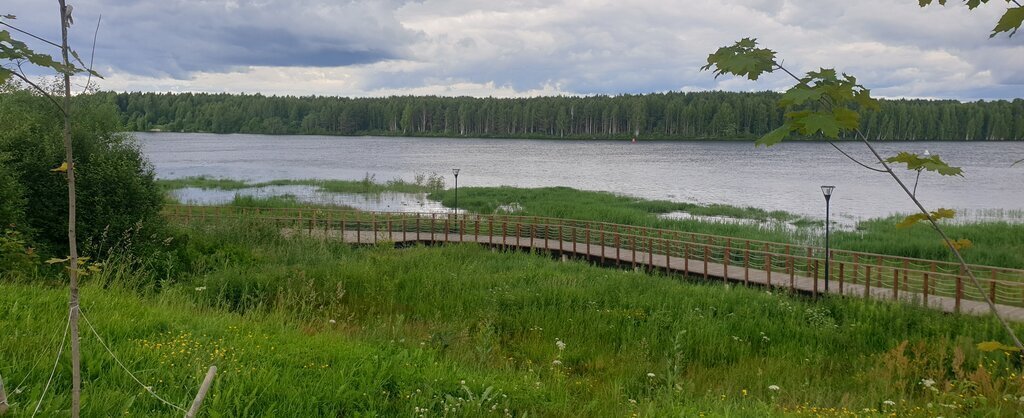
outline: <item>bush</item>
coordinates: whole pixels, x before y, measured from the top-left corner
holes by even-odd
[[[115,106],[101,97],[78,97],[72,103],[73,130],[72,134],[77,185],[77,231],[83,254],[91,255],[94,259],[103,257],[115,248],[157,238],[162,227],[159,213],[163,196],[154,181],[153,169],[141,154],[130,135],[121,132]],[[67,233],[68,194],[65,175],[49,171],[64,162],[63,133],[63,119],[57,108],[45,98],[20,90],[0,94],[0,155],[5,156],[0,162],[0,219],[26,223],[22,230],[32,233],[31,240],[53,255],[63,256],[68,252]],[[7,203],[7,195],[15,199],[20,195],[23,199]]]

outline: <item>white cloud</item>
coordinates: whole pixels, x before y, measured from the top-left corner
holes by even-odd
[[[780,75],[769,75],[755,83],[698,71],[710,52],[747,35],[778,51],[786,66],[798,73],[826,66],[855,75],[878,95],[893,97],[1002,98],[1024,96],[1024,45],[1020,37],[988,39],[988,33],[1004,9],[994,2],[971,12],[960,6],[919,8],[914,1],[868,0],[845,2],[833,0],[637,0],[628,2],[605,0],[528,0],[489,2],[470,0],[285,1],[277,0],[168,1],[164,2],[85,0],[75,2],[79,23],[102,11],[105,23],[96,57],[107,70],[103,88],[122,90],[220,91],[361,96],[417,94],[518,96],[544,94],[608,94],[710,89],[745,90],[783,89],[790,82]],[[51,11],[32,0],[14,0],[11,12],[29,16],[28,24],[38,26]],[[89,25],[80,23],[78,37]]]

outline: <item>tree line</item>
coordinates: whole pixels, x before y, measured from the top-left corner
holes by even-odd
[[[123,123],[132,131],[150,130],[227,133],[483,137],[620,139],[638,136],[644,139],[745,139],[759,137],[782,124],[784,111],[776,105],[780,94],[773,92],[742,93],[713,91],[610,96],[511,98],[493,98],[410,96],[375,98],[264,96],[259,94],[153,93],[94,93],[117,105]],[[962,102],[951,100],[883,100],[879,112],[865,112],[860,129],[873,139],[889,141],[910,140],[1024,140],[1024,99],[990,101]]]

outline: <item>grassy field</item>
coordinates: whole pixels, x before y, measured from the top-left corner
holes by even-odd
[[[543,255],[495,252],[476,246],[392,248],[386,246],[354,248],[332,242],[283,237],[275,230],[256,224],[194,225],[179,237],[179,261],[113,259],[102,273],[88,277],[83,296],[85,315],[124,363],[158,394],[178,405],[188,404],[209,363],[222,368],[204,412],[210,416],[778,416],[1015,416],[1024,404],[1024,384],[1018,360],[1002,353],[978,351],[976,342],[1006,339],[997,323],[991,318],[959,317],[903,305],[842,299],[818,300],[718,284],[686,284],[677,279],[555,261]],[[45,276],[0,284],[0,368],[17,416],[28,416],[42,394],[64,325],[67,293],[61,280]],[[180,416],[181,412],[157,402],[119,368],[84,324],[84,416]],[[66,351],[50,393],[43,397],[42,415],[65,415],[69,393]]]

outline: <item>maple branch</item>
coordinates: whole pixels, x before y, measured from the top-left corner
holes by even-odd
[[[55,47],[60,48],[60,45],[50,41],[28,32],[0,20],[0,25],[3,25],[15,30],[16,31],[29,36],[43,42]]]
[[[854,130],[862,141],[875,156],[879,162],[911,199],[924,215],[934,230],[938,233],[957,259],[963,271],[971,280],[990,308],[991,312],[1000,322],[1015,344],[1024,353],[1024,344],[1017,336],[1013,329],[999,313],[995,304],[989,296],[971,270],[960,252],[938,224],[934,217],[927,210],[906,185],[895,173],[871,144],[867,137],[858,129]]]
[[[852,161],[861,166],[867,169],[878,172],[884,173],[887,171],[879,168],[871,167],[859,161],[853,157],[848,154],[837,146],[833,141],[826,141],[831,145],[838,151]]]
[[[18,63],[18,71],[11,71],[11,75],[12,74],[20,79],[32,87],[52,102],[58,109],[62,114],[66,114],[66,113],[62,105],[55,100],[52,96],[41,87],[36,84],[23,74],[23,70],[21,68],[20,63]]]
[[[916,197],[916,192],[922,170],[918,168],[913,191],[913,196]]]

